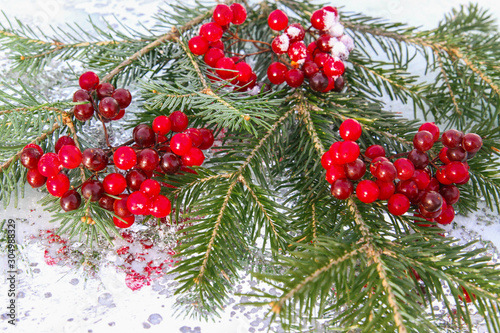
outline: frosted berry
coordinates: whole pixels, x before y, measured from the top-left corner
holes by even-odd
[[[173,136],[170,142],[170,147],[173,153],[178,154],[176,155],[182,156],[188,153],[192,146],[192,142],[189,136],[189,135],[182,133],[178,133]]]
[[[482,138],[478,135],[474,133],[468,133],[463,137],[462,142],[462,147],[469,153],[475,153],[481,149],[483,143],[482,142]]]
[[[310,20],[313,27],[318,30],[324,30],[326,27],[326,13],[324,9],[320,9],[320,10],[315,11],[312,15]]]
[[[126,188],[127,186],[127,182],[124,176],[118,173],[111,173],[106,176],[103,181],[103,187],[105,192],[112,195],[118,195],[122,193]]]
[[[152,215],[158,218],[162,218],[165,217],[169,215],[171,211],[171,203],[169,199],[162,195],[156,195],[151,201],[149,212]]]
[[[189,40],[188,45],[189,48],[192,53],[196,55],[201,55],[205,54],[208,50],[209,46],[209,42],[204,38],[201,36],[194,36]]]
[[[148,215],[149,213],[149,209],[151,202],[149,198],[143,193],[139,191],[137,191],[130,194],[127,200],[127,207],[130,212],[135,215]]]
[[[356,195],[359,200],[365,203],[369,203],[373,202],[378,199],[379,193],[379,189],[377,185],[374,181],[368,180],[363,180],[357,185],[356,190]]]
[[[286,14],[282,11],[277,9],[270,13],[268,17],[268,24],[271,29],[276,31],[280,31],[284,29],[288,26],[288,18]]]
[[[56,142],[54,149],[56,154],[57,154],[62,147],[66,145],[76,146],[74,145],[76,145],[74,141],[71,137],[67,136],[61,136]]]
[[[358,144],[352,141],[345,141],[341,143],[339,147],[339,151],[340,157],[343,162],[344,163],[348,163],[353,162],[359,157],[360,151]]]
[[[312,90],[320,92],[324,91],[327,88],[328,84],[328,77],[322,72],[318,72],[312,76],[309,80],[309,83]]]
[[[92,202],[97,202],[104,194],[105,193],[103,184],[99,181],[97,180],[92,179],[85,181],[82,185],[81,189],[82,195],[85,199],[89,199],[90,197]]]
[[[75,146],[71,145],[64,145],[59,151],[58,156],[62,166],[68,169],[72,169],[76,168],[81,164],[82,160],[82,154],[80,150],[80,149]]]
[[[324,64],[324,71],[327,76],[331,77],[335,77],[343,75],[345,71],[345,67],[343,62],[340,60],[336,60],[333,58],[328,58]]]
[[[301,86],[304,81],[304,74],[301,70],[297,69],[292,69],[287,71],[285,75],[285,79],[288,85],[293,88],[297,88],[297,87]]]
[[[61,196],[60,203],[61,208],[66,212],[75,210],[79,208],[82,202],[80,194],[75,190],[68,190]]]
[[[329,53],[331,50],[332,49],[333,41],[332,41],[335,37],[332,36],[328,34],[325,34],[321,36],[316,40],[316,46],[320,51]]]
[[[20,157],[20,161],[23,166],[28,169],[38,168],[38,163],[42,155],[36,148],[24,148],[22,152]]]
[[[132,168],[136,165],[137,161],[137,156],[134,150],[130,147],[124,146],[125,147],[120,147],[114,152],[113,157],[113,161],[115,165],[118,169],[124,170],[128,170]]]
[[[121,88],[115,90],[111,96],[113,98],[117,101],[121,109],[125,109],[126,108],[130,105],[132,100],[132,96],[129,90]]]
[[[419,128],[419,131],[425,131],[423,130],[430,132],[433,136],[434,143],[435,142],[439,141],[440,132],[439,127],[432,122],[422,124]]]
[[[86,121],[92,118],[94,111],[92,104],[88,103],[89,104],[84,104],[76,105],[74,108],[74,114],[75,118],[81,121]]]
[[[412,162],[406,158],[400,158],[394,162],[394,166],[396,167],[397,173],[397,178],[401,180],[407,180],[411,178],[412,178],[413,174],[414,174],[415,168]]]
[[[37,188],[43,186],[45,183],[47,178],[40,173],[37,168],[33,168],[28,170],[26,179],[32,188]]]
[[[297,23],[294,23],[290,25],[285,29],[285,34],[287,35],[290,40],[291,43],[304,40],[305,36],[305,31],[301,24]]]
[[[398,216],[402,215],[408,211],[410,207],[410,201],[405,195],[398,193],[396,193],[389,198],[387,206],[390,213],[396,216]]]
[[[172,153],[165,153],[162,157],[160,162],[160,166],[163,171],[167,174],[173,174],[177,173],[180,169],[181,165],[181,161],[178,156]]]
[[[133,215],[129,216],[123,217],[116,218],[118,217],[113,217],[113,222],[117,228],[127,228],[133,225],[135,221],[135,216]]]
[[[463,133],[459,131],[454,129],[450,129],[450,130],[445,131],[442,135],[441,141],[443,145],[449,148],[453,148],[458,146],[462,144],[462,142],[464,135]]]
[[[285,34],[281,34],[283,35],[276,36],[273,40],[272,44],[271,45],[273,52],[279,55],[287,53],[291,43],[290,38]]]
[[[385,150],[382,146],[378,145],[372,145],[368,147],[365,152],[365,156],[371,159],[373,159],[380,156],[386,156],[386,154]]]
[[[155,134],[152,128],[147,125],[143,124],[139,124],[141,125],[136,126],[133,131],[133,136],[134,140],[139,146],[140,147],[149,147],[155,144]]]
[[[65,175],[66,174],[60,173],[56,175],[47,179],[47,184],[46,182],[48,192],[52,195],[56,197],[61,197],[64,193],[68,191],[70,187],[70,183],[69,178]]]
[[[183,165],[188,167],[193,166],[200,166],[202,165],[205,158],[204,154],[203,153],[200,149],[195,147],[191,147],[191,148],[186,154],[182,156],[182,163]]]
[[[218,25],[223,26],[225,25],[230,24],[233,19],[233,13],[230,7],[224,4],[218,4],[214,10],[213,15],[213,19]]]
[[[114,87],[112,84],[105,82],[103,82],[96,87],[96,92],[99,99],[103,99],[105,97],[111,97],[114,91]]]
[[[346,177],[348,179],[353,180],[357,180],[361,179],[366,172],[366,166],[364,162],[358,158],[354,162],[346,163],[344,166]]]
[[[99,77],[93,72],[89,71],[82,74],[79,79],[79,84],[81,88],[88,91],[94,89],[99,83]]]
[[[306,50],[307,50],[306,46],[303,41],[299,41],[292,44],[291,44],[288,50],[288,55],[293,62],[297,62],[301,60],[306,58]]]
[[[160,194],[161,188],[161,187],[158,181],[151,179],[147,179],[141,184],[140,189],[140,191],[150,198]]]
[[[413,144],[415,148],[421,151],[427,151],[431,149],[434,143],[434,139],[433,135],[429,132],[425,130],[420,130],[422,131],[417,132],[414,137],[413,140]]]
[[[100,171],[107,167],[108,162],[108,158],[106,153],[102,149],[98,148],[89,148],[84,150],[82,154],[82,163],[88,170],[93,171]]]
[[[352,194],[354,191],[354,187],[351,181],[350,181],[346,179],[339,179],[335,181],[334,181],[331,187],[331,194],[336,198],[340,200],[345,200],[349,198]]]
[[[271,83],[276,84],[280,84],[284,82],[287,69],[285,65],[279,62],[274,62],[268,67],[267,71],[267,75]]]
[[[209,66],[215,68],[218,60],[224,57],[224,51],[220,49],[211,47],[206,53],[205,52],[204,59],[205,63]]]
[[[211,23],[206,23],[201,26],[200,31],[200,35],[206,40],[210,42],[214,42],[220,40],[223,34],[223,30],[222,30],[221,26],[216,23],[210,22]]]
[[[58,174],[62,167],[57,154],[53,153],[45,153],[39,159],[37,167],[40,174],[46,177],[52,177]]]
[[[159,163],[159,156],[157,152],[155,150],[147,148],[148,149],[144,149],[137,154],[137,167],[142,170],[147,172],[155,170]]]
[[[357,120],[353,119],[345,119],[340,126],[339,131],[340,136],[345,140],[354,141],[358,140],[360,138],[362,131],[361,125],[360,124]]]

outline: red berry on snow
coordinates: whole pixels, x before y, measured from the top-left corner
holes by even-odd
[[[40,173],[37,168],[33,168],[28,170],[26,179],[32,188],[37,188],[43,186],[46,182],[47,178]]]
[[[133,225],[135,221],[135,217],[134,215],[130,215],[130,216],[121,217],[117,218],[118,217],[113,217],[113,223],[114,223],[116,227],[123,228],[127,228]]]
[[[285,29],[285,33],[289,38],[291,43],[299,41],[302,41],[305,37],[305,31],[301,24],[297,23],[295,23],[290,25]]]
[[[135,215],[148,215],[151,202],[149,198],[143,193],[139,191],[137,191],[130,194],[127,200],[127,207],[130,212]]]

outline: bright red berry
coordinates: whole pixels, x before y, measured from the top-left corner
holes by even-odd
[[[324,30],[326,27],[326,23],[325,21],[326,17],[326,13],[324,9],[320,9],[320,10],[315,11],[312,15],[310,20],[313,27],[318,30]]]
[[[400,158],[394,162],[394,165],[397,171],[397,178],[401,180],[406,180],[411,179],[413,175],[415,170],[413,163],[406,158]]]
[[[453,206],[449,205],[447,205],[446,208],[442,209],[442,211],[440,215],[436,218],[436,222],[443,225],[450,224],[453,220],[455,216],[455,212]]]
[[[362,133],[362,129],[360,124],[357,120],[353,119],[346,119],[341,124],[339,129],[339,133],[343,140],[355,141],[359,139]]]
[[[180,156],[182,156],[188,153],[192,146],[192,141],[189,136],[189,135],[182,133],[178,133],[173,136],[170,142],[170,145],[172,152]]]
[[[217,67],[216,72],[222,79],[231,79],[235,78],[238,74],[234,71],[235,64],[233,59],[227,57],[223,57],[217,61],[216,66]]]
[[[273,40],[272,44],[271,45],[273,52],[279,55],[287,53],[291,43],[290,38],[285,34],[281,34],[283,35],[276,36]]]
[[[224,51],[218,48],[214,48],[212,47],[206,52],[204,56],[204,60],[207,65],[211,67],[216,68],[217,62],[220,59],[224,57]]]
[[[231,4],[230,8],[233,14],[233,17],[231,23],[238,25],[243,24],[247,17],[247,12],[245,8],[245,7],[238,3],[234,3],[232,4]]]
[[[112,195],[118,195],[122,193],[126,188],[127,186],[127,182],[124,176],[118,173],[111,173],[106,176],[103,181],[103,187],[105,192]]]
[[[50,194],[56,197],[60,197],[66,192],[69,190],[70,184],[69,178],[64,174],[60,173],[56,175],[47,179],[47,189]]]
[[[171,123],[171,130],[174,132],[180,132],[184,131],[187,127],[189,122],[188,118],[186,114],[180,111],[174,111],[174,112],[170,114],[169,118]]]
[[[397,170],[392,162],[388,161],[381,161],[377,166],[375,170],[374,176],[378,179],[382,181],[387,182],[394,181],[397,175]]]
[[[116,218],[118,217],[113,217],[113,222],[117,228],[128,228],[134,224],[135,220],[135,216],[133,215],[129,216],[123,217]]]
[[[82,160],[82,154],[80,150],[76,146],[70,145],[64,145],[59,151],[58,156],[62,166],[68,169],[72,169],[76,168],[81,164]]]
[[[149,210],[151,202],[149,198],[142,192],[138,191],[137,191],[130,194],[127,200],[127,207],[130,212],[135,215],[145,215],[149,214]]]
[[[170,119],[166,116],[157,116],[153,121],[152,126],[153,131],[158,134],[163,135],[167,134],[171,129],[171,123]]]
[[[208,50],[209,46],[209,43],[204,37],[200,36],[194,36],[189,40],[188,45],[191,52],[196,55],[201,55],[205,54]]]
[[[368,180],[363,180],[357,185],[356,190],[356,195],[360,201],[364,202],[365,203],[370,203],[376,201],[379,196],[379,189],[377,185],[374,181]]]
[[[124,146],[125,147],[120,147],[115,151],[113,155],[113,159],[115,166],[119,169],[124,170],[128,170],[135,166],[137,162],[137,156],[134,150],[130,147]]]
[[[284,82],[287,69],[285,65],[279,62],[274,62],[268,67],[267,71],[267,75],[271,83],[276,84],[280,84]]]
[[[37,188],[43,186],[45,183],[47,178],[40,173],[37,168],[33,168],[28,170],[26,178],[28,183],[30,184],[32,188]]]
[[[161,187],[158,181],[151,179],[147,179],[142,183],[140,187],[140,191],[150,198],[160,194],[161,188]]]
[[[82,74],[79,79],[79,84],[81,88],[88,91],[93,89],[96,88],[99,83],[99,77],[93,72],[89,71]]]
[[[398,216],[402,215],[408,211],[410,206],[410,201],[405,195],[398,193],[396,193],[389,198],[387,206],[390,213],[396,216]]]
[[[200,166],[202,165],[205,158],[204,154],[203,153],[200,149],[195,147],[191,147],[191,148],[186,154],[182,156],[182,163],[183,165],[188,167],[193,166]]]
[[[445,164],[449,164],[451,162],[448,157],[447,154],[448,149],[447,147],[443,147],[440,151],[439,156],[440,161]]]
[[[462,132],[454,129],[450,129],[450,130],[445,131],[442,136],[441,141],[443,145],[449,148],[452,148],[457,147],[462,144],[462,142],[464,135]]]
[[[249,81],[251,77],[252,73],[252,68],[245,62],[240,62],[235,65],[234,70],[238,71],[238,75],[237,77],[238,81],[244,83]]]
[[[433,135],[433,139],[435,143],[436,142],[439,141],[440,131],[438,126],[433,122],[428,122],[423,124],[419,127],[419,131],[424,131],[424,130],[429,132]]]
[[[453,182],[449,179],[448,178],[445,171],[445,166],[444,166],[437,168],[435,176],[440,183],[444,185],[451,185]]]
[[[150,214],[158,218],[162,218],[167,216],[170,214],[171,210],[171,203],[169,199],[162,195],[156,195],[151,201],[151,203],[149,211]]]
[[[343,62],[340,60],[335,60],[334,58],[330,58],[325,61],[323,68],[325,73],[328,77],[335,77],[343,75],[345,71],[345,67]]]
[[[213,15],[213,19],[218,25],[223,26],[230,24],[233,19],[233,13],[230,7],[224,4],[218,4],[214,10]]]
[[[37,168],[41,175],[48,178],[51,177],[56,176],[62,168],[58,155],[54,153],[46,153],[41,156],[41,157],[38,162]]]
[[[59,151],[63,146],[68,145],[74,146],[76,145],[74,141],[71,137],[67,136],[61,136],[56,142],[54,149],[56,154],[58,154]]]
[[[377,180],[376,183],[379,188],[379,195],[378,200],[388,200],[395,192],[396,187],[395,186],[393,182],[384,182],[380,180]]]
[[[345,141],[340,144],[339,149],[340,156],[343,163],[348,163],[353,162],[359,157],[360,151],[358,144],[352,141]]]
[[[210,22],[211,23],[206,23],[201,26],[200,30],[200,34],[206,41],[213,42],[220,40],[223,34],[223,30],[222,30],[221,26],[216,23]],[[208,46],[207,49],[208,51]]]
[[[278,31],[285,29],[288,25],[288,18],[286,14],[282,11],[277,9],[270,13],[268,17],[268,23],[269,27],[273,30]]]
[[[322,167],[326,170],[327,170],[334,164],[333,161],[333,160],[330,154],[330,151],[326,151],[323,155],[321,159],[321,161]]]
[[[382,146],[378,145],[370,145],[365,151],[365,156],[366,156],[372,160],[380,156],[385,157],[386,155],[385,149]]]
[[[429,132],[425,130],[420,130],[422,131],[417,132],[414,137],[413,140],[413,144],[415,148],[421,151],[427,151],[431,149],[434,143],[434,139],[433,135]]]
[[[350,181],[346,179],[339,179],[334,181],[331,187],[331,194],[336,198],[340,200],[345,200],[351,196],[354,191],[354,187],[351,181]]]
[[[466,179],[467,175],[468,175],[468,171],[463,162],[452,162],[445,166],[445,168],[446,178],[450,181],[454,183],[459,183]]]
[[[389,162],[389,158],[388,160],[387,158],[382,156],[378,156],[373,159],[370,164],[370,173],[375,176],[377,168],[380,164],[381,162],[385,161]]]
[[[414,174],[411,179],[415,181],[419,190],[425,190],[429,184],[431,179],[430,175],[425,170],[421,169],[415,169]]]
[[[339,179],[343,179],[346,178],[346,174],[344,166],[342,165],[333,164],[330,167],[327,171],[325,179],[331,184],[335,181]]]

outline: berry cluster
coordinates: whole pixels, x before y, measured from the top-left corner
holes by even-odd
[[[74,114],[75,118],[81,121],[86,121],[92,118],[96,111],[103,121],[118,120],[124,116],[126,108],[131,104],[132,98],[130,92],[126,89],[115,89],[112,84],[105,82],[100,83],[99,77],[93,72],[89,71],[81,75],[79,79],[79,84],[81,89],[76,91],[73,96],[73,102],[91,102],[89,103],[76,105],[74,109]]]
[[[151,215],[160,219],[170,214],[171,206],[169,199],[160,193],[162,184],[151,178],[155,171],[157,175],[173,174],[183,171],[189,171],[188,167],[199,166],[203,163],[205,157],[202,151],[211,147],[214,142],[213,133],[207,129],[188,128],[188,118],[182,111],[175,111],[169,116],[160,116],[155,118],[151,127],[145,124],[137,125],[133,132],[134,145],[121,147],[107,151],[99,148],[89,148],[81,152],[71,137],[62,135],[55,144],[55,152],[44,153],[41,147],[35,144],[30,144],[25,147],[20,157],[21,164],[28,168],[27,181],[34,189],[45,184],[49,193],[56,197],[60,197],[60,206],[65,211],[74,211],[82,205],[82,198],[97,203],[103,208],[113,212],[117,216],[112,219],[117,227],[124,228],[131,226],[135,220],[135,215]],[[70,189],[70,181],[67,170],[81,167],[94,173],[77,188]],[[110,173],[100,180],[109,164],[114,164],[116,169],[126,171],[125,175],[118,172]],[[96,224],[90,216],[83,216],[82,222]],[[126,189],[129,194],[123,194]]]
[[[440,138],[439,128],[433,123],[424,123],[413,138],[414,149],[408,153],[403,153],[406,157],[397,158],[400,154],[387,158],[385,149],[379,145],[369,146],[362,155],[356,142],[363,132],[360,123],[353,119],[346,119],[339,128],[340,135],[344,141],[335,142],[321,158],[322,167],[327,170],[326,179],[331,185],[331,194],[338,199],[345,200],[355,192],[358,199],[365,203],[371,203],[377,200],[387,200],[388,211],[394,215],[404,215],[413,204],[417,217],[447,225],[453,221],[455,214],[453,205],[459,201],[460,191],[456,185],[463,185],[469,181],[469,176],[467,160],[473,157],[482,146],[482,138],[474,133],[465,134],[453,129],[445,131]],[[428,153],[439,140],[444,146],[437,157],[431,159]],[[367,165],[373,178],[361,180],[367,171]],[[421,227],[430,225],[417,222]],[[441,166],[436,164],[438,160],[442,162]],[[355,187],[352,181],[359,181]]]
[[[301,86],[307,77],[311,89],[320,92],[327,92],[333,90],[338,92],[342,90],[344,86],[343,76],[345,69],[344,60],[346,60],[354,47],[354,43],[351,37],[344,34],[344,27],[339,21],[338,9],[331,6],[327,6],[311,14],[311,26],[319,31],[319,37],[307,46],[304,42],[306,31],[299,22],[288,25],[288,16],[280,10],[276,10],[270,13],[268,20],[269,27],[273,30],[278,31],[284,30],[284,33],[275,37],[272,43],[272,51],[279,56],[287,54],[291,62],[291,70],[282,62],[274,62],[268,67],[267,75],[272,84],[279,84],[286,82],[291,87],[295,88]]]

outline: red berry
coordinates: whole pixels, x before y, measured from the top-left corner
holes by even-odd
[[[346,175],[344,166],[342,165],[333,164],[327,171],[325,179],[331,184],[335,181],[339,179],[343,179],[346,178]]]
[[[102,149],[96,148],[88,148],[83,151],[82,156],[82,163],[88,170],[93,171],[100,171],[106,168],[108,162],[108,158],[106,153]]]
[[[359,157],[360,151],[358,144],[352,141],[345,141],[340,144],[339,149],[340,156],[343,163],[348,163],[353,162]]]
[[[335,60],[334,58],[330,58],[325,61],[323,68],[324,66],[324,71],[327,76],[331,77],[335,77],[343,75],[345,71],[345,67],[343,62],[340,60]]]
[[[400,158],[394,162],[394,166],[396,167],[397,173],[397,178],[401,180],[406,180],[411,179],[413,175],[415,170],[413,163],[406,158]]]
[[[334,37],[328,34],[325,34],[321,36],[316,40],[316,47],[322,52],[330,53],[328,52],[330,52],[332,48],[333,42]]]
[[[398,193],[396,193],[389,198],[388,203],[388,209],[390,213],[396,216],[398,216],[402,215],[407,212],[410,206],[410,201],[405,195]]]
[[[416,182],[412,180],[404,180],[406,181],[401,181],[397,184],[396,188],[396,192],[399,193],[403,194],[410,200],[415,200],[418,196],[418,188]]]
[[[235,64],[233,59],[227,57],[223,57],[217,61],[216,66],[217,67],[216,72],[221,78],[226,79],[231,79],[235,78],[238,74],[234,71],[234,68]]]
[[[328,78],[323,72],[319,72],[315,74],[309,79],[309,83],[312,90],[320,92],[324,91],[328,86]]]
[[[434,139],[433,135],[429,132],[425,130],[420,130],[422,131],[417,132],[414,137],[413,140],[413,144],[415,148],[421,151],[427,151],[431,149],[434,143]]]
[[[133,131],[133,136],[134,140],[139,146],[140,147],[149,147],[155,144],[155,133],[152,128],[145,124],[140,124],[135,127]]]
[[[452,185],[445,185],[439,189],[439,192],[445,200],[448,205],[452,205],[459,201],[460,195],[460,191],[456,186]]]
[[[143,193],[139,191],[137,191],[130,194],[127,200],[127,207],[130,212],[135,215],[148,215],[151,202],[149,198]]]
[[[447,154],[448,149],[447,147],[443,147],[440,151],[439,156],[440,161],[445,164],[449,164],[451,162],[448,157]]]
[[[291,44],[288,50],[288,55],[292,61],[297,62],[301,60],[306,58],[306,53],[307,49],[305,44],[301,41],[299,41],[292,44]]]
[[[234,4],[231,4],[230,8],[233,14],[233,17],[231,23],[238,25],[243,24],[247,17],[247,12],[245,8],[241,4],[237,3],[232,3]]]
[[[284,82],[287,69],[285,65],[279,62],[274,62],[268,67],[267,71],[267,75],[271,83],[276,84],[280,84]]]
[[[330,151],[326,151],[323,155],[321,159],[321,161],[322,167],[326,170],[327,170],[334,164],[333,161],[333,160],[330,154]]]
[[[182,163],[183,165],[188,167],[193,166],[201,166],[205,158],[204,154],[203,153],[200,149],[195,147],[191,147],[191,148],[186,154],[182,156]]]
[[[444,166],[437,168],[435,176],[440,183],[444,185],[451,185],[453,182],[450,180],[448,178],[445,171],[445,166]]]
[[[424,193],[421,199],[420,198],[419,209],[420,211],[424,210],[430,213],[435,212],[442,209],[443,203],[443,197],[438,193],[434,191],[429,191]]]
[[[340,146],[342,143],[341,141],[337,141],[332,144],[329,150],[329,151],[333,164],[344,164],[344,163],[341,158],[341,156],[339,150]]]
[[[105,82],[103,82],[96,87],[96,91],[98,98],[98,99],[102,99],[105,97],[111,97],[114,91],[114,87],[112,84]]]
[[[375,170],[374,176],[378,179],[385,182],[389,182],[395,180],[395,179],[397,175],[397,171],[393,163],[389,161],[381,161],[377,166]]]
[[[129,90],[121,88],[120,89],[116,89],[113,93],[111,97],[115,99],[118,103],[121,109],[125,109],[126,108],[130,105],[132,100],[132,96]]]
[[[291,43],[290,38],[285,34],[281,34],[283,35],[276,36],[273,40],[272,44],[271,45],[273,52],[279,55],[287,53]]]
[[[104,187],[102,183],[100,181],[91,179],[86,181],[82,184],[81,190],[82,194],[82,196],[86,199],[92,198],[90,199],[93,203],[94,202],[98,201],[104,194]]]
[[[347,179],[353,180],[357,180],[361,179],[366,172],[366,166],[364,162],[358,158],[354,162],[346,163],[344,166],[345,172]]]
[[[137,161],[137,156],[134,150],[130,147],[124,146],[125,147],[120,147],[115,151],[113,155],[113,159],[115,166],[119,169],[124,170],[128,170],[132,168],[136,165]]]
[[[32,143],[27,145],[22,149],[24,150],[30,148],[34,148],[41,154],[39,155],[43,155],[43,153],[44,153],[42,148],[39,145]]]
[[[152,199],[149,211],[150,214],[158,218],[162,218],[167,216],[170,214],[171,210],[171,203],[169,199],[162,195],[158,195]]]
[[[189,40],[188,45],[191,52],[196,55],[201,55],[205,54],[208,50],[209,46],[209,43],[204,37],[200,36],[194,36]]]
[[[292,69],[287,71],[285,75],[285,79],[287,83],[290,87],[295,88],[299,87],[303,83],[304,79],[304,74],[301,70],[297,69]]]
[[[189,136],[189,135],[182,133],[178,133],[173,136],[170,142],[170,145],[172,152],[180,156],[182,156],[188,153],[192,146],[192,141]]]
[[[189,122],[187,115],[181,111],[174,111],[174,112],[170,114],[169,118],[171,123],[171,130],[175,132],[180,132],[184,131],[187,127]]]
[[[379,193],[378,200],[388,200],[395,192],[396,187],[395,186],[393,182],[385,182],[378,180],[377,179],[376,183],[379,188]]]
[[[360,124],[357,120],[353,119],[345,119],[340,126],[339,131],[340,136],[345,140],[355,141],[359,139],[361,135],[362,131],[361,125]]]
[[[288,18],[286,14],[282,11],[277,9],[270,13],[268,17],[268,23],[269,27],[273,30],[278,31],[282,30],[286,28],[288,24]]]
[[[369,203],[373,202],[378,199],[379,193],[379,189],[377,185],[374,181],[368,180],[363,180],[357,185],[356,190],[356,195],[360,201],[364,202],[365,203]]]
[[[67,136],[61,136],[57,141],[54,148],[56,155],[62,147],[66,145],[76,146],[76,145],[74,141],[71,137]]]
[[[408,158],[413,164],[416,169],[424,169],[429,163],[429,158],[427,154],[426,153],[416,149],[414,149],[408,154]]]
[[[43,186],[45,183],[47,178],[40,173],[37,168],[33,168],[28,170],[26,179],[29,184],[30,184],[32,188],[37,188]]]
[[[464,181],[468,175],[468,171],[464,164],[460,162],[452,162],[445,166],[445,168],[446,178],[450,181],[454,183],[458,183]]]
[[[68,190],[61,196],[60,203],[61,208],[66,212],[75,210],[79,208],[82,202],[80,194],[75,190]]]
[[[106,176],[103,181],[103,187],[105,192],[112,195],[118,195],[122,193],[126,188],[127,186],[127,182],[124,176],[118,173],[111,173]]]
[[[430,175],[424,170],[422,169],[415,169],[414,174],[411,179],[415,181],[419,190],[425,190],[429,184],[431,179]]]
[[[309,54],[314,57],[316,52],[320,51],[318,50],[316,41],[312,41],[308,46],[307,49],[308,54]]]
[[[125,111],[125,109],[120,109],[119,113],[113,118],[110,120],[116,120],[114,121],[122,119],[125,114],[126,109]]]
[[[439,141],[440,131],[438,126],[433,122],[428,122],[423,124],[419,127],[419,131],[424,131],[424,130],[429,132],[433,135],[433,139],[435,143],[436,142]]]
[[[65,175],[66,174],[60,173],[56,175],[47,179],[47,189],[50,194],[57,197],[61,197],[64,193],[68,191],[70,187],[70,183],[69,178]]]
[[[377,157],[382,156],[386,157],[386,153],[385,150],[382,146],[378,145],[372,145],[368,147],[365,152],[365,156],[373,160],[374,159]]]
[[[38,163],[42,155],[36,148],[24,148],[22,152],[20,157],[20,161],[23,166],[28,169],[38,168]]]
[[[114,98],[110,97],[106,97],[100,101],[99,106],[99,111],[100,113],[104,118],[111,119],[117,116],[120,110],[120,107],[118,103]]]
[[[217,62],[220,59],[224,57],[224,51],[218,48],[214,48],[212,47],[205,53],[204,60],[207,65],[211,67],[216,68]]]
[[[92,118],[92,117],[94,113],[94,109],[92,104],[88,103],[89,104],[84,104],[76,105],[74,108],[74,114],[75,118],[81,121],[86,121]]]
[[[478,135],[474,133],[468,133],[463,137],[462,142],[462,146],[467,152],[471,153],[475,153],[481,149],[483,143],[482,142],[482,138]]]
[[[335,181],[334,181],[331,187],[331,194],[336,198],[340,200],[344,200],[350,197],[354,191],[354,187],[351,181],[350,181],[346,179],[339,179]]]
[[[127,203],[129,195],[121,194],[123,195],[119,195],[120,199],[116,199],[113,204],[113,209],[115,214],[120,217],[128,217],[132,215],[132,213],[128,210],[127,205]]]
[[[141,185],[140,187],[140,191],[150,198],[160,194],[161,188],[161,187],[158,181],[150,179],[146,179]]]
[[[133,225],[135,221],[135,216],[133,215],[129,216],[123,217],[116,218],[118,217],[113,217],[113,222],[117,228],[127,228]]]
[[[81,164],[82,160],[82,154],[80,150],[75,146],[71,145],[64,145],[59,151],[58,156],[62,166],[68,169],[72,169],[76,168]]]
[[[371,161],[370,166],[370,173],[375,176],[376,172],[377,169],[380,164],[385,161],[389,162],[389,158],[388,160],[387,158],[382,156],[378,156]]]
[[[234,70],[238,71],[238,75],[237,78],[239,82],[248,82],[250,79],[252,75],[252,68],[245,62],[240,62],[235,65]]]
[[[222,30],[221,26],[216,23],[210,22],[211,23],[206,23],[201,26],[200,30],[200,34],[206,41],[213,42],[220,40],[223,34],[223,30]],[[208,46],[207,49],[208,51]]]
[[[449,205],[447,205],[447,207],[443,209],[442,210],[441,214],[436,218],[436,222],[443,225],[450,224],[453,220],[455,216],[455,212],[453,206]]]
[[[87,91],[95,88],[99,83],[99,77],[93,72],[89,71],[82,74],[79,79],[79,84],[82,89],[87,90]]]
[[[161,161],[160,162],[160,166],[163,171],[168,174],[174,174],[178,172],[180,170],[181,166],[181,161],[178,156],[172,153],[165,153],[162,157]]]
[[[52,177],[57,175],[62,168],[62,166],[60,162],[57,154],[53,153],[45,153],[39,159],[37,167],[40,174],[46,177]]]
[[[159,163],[159,156],[157,152],[155,150],[147,148],[140,151],[137,155],[137,167],[142,170],[146,172],[155,170]]]
[[[319,71],[319,67],[318,66],[315,62],[311,61],[306,61],[302,67],[304,74],[308,79]]]
[[[171,129],[171,123],[170,119],[166,116],[158,116],[153,120],[152,127],[153,131],[158,134],[163,135],[167,134]]]
[[[318,30],[324,30],[326,26],[326,24],[325,20],[326,14],[324,9],[320,9],[320,10],[315,11],[312,15],[310,20],[313,27]]]
[[[457,161],[461,162],[465,162],[467,161],[468,153],[460,146],[458,147],[452,148],[448,148],[446,152],[447,158],[448,158],[450,162]]]
[[[215,139],[214,138],[213,133],[211,130],[204,128],[199,129],[199,130],[202,136],[203,141],[201,145],[198,148],[202,150],[205,150],[210,148],[213,144]]]
[[[80,89],[76,91],[73,96],[73,102],[82,102],[89,101],[91,100],[90,95],[87,90]]]
[[[233,19],[233,13],[230,7],[224,4],[218,4],[214,10],[213,15],[213,19],[218,25],[223,26],[230,24]]]
[[[452,148],[457,147],[462,144],[462,142],[464,135],[463,133],[459,131],[454,129],[450,129],[450,130],[445,131],[442,136],[441,141],[443,145],[449,148]]]
[[[328,53],[320,52],[314,56],[314,61],[320,69],[324,69],[323,68],[325,64],[331,57]]]
[[[99,200],[98,205],[99,203],[99,206],[109,211],[113,211],[113,206],[115,199],[107,195],[103,195]]]
[[[305,31],[301,24],[299,23],[294,23],[290,25],[285,29],[285,33],[289,38],[291,43],[299,41],[302,41],[305,37]]]
[[[430,181],[425,190],[428,191],[439,191],[440,187],[440,184],[436,177],[431,177]]]

